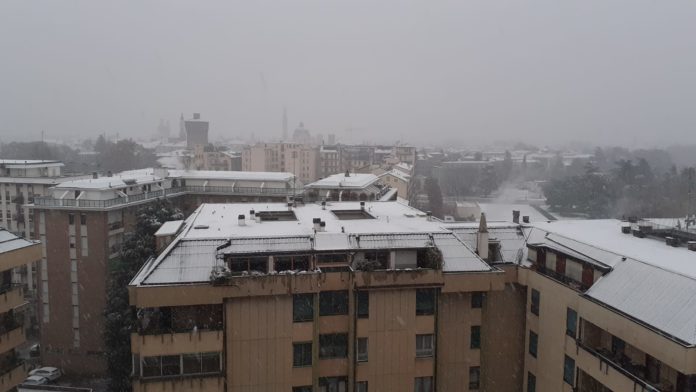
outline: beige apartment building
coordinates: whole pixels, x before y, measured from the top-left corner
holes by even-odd
[[[11,391],[24,380],[29,369],[19,358],[17,349],[25,343],[25,334],[23,313],[27,305],[24,295],[24,285],[14,283],[12,277],[12,270],[23,267],[35,262],[41,258],[41,249],[38,243],[21,238],[3,229],[0,229],[0,392]]]
[[[481,248],[476,250],[427,214],[396,202],[334,202],[324,205],[310,204],[289,208],[283,204],[203,204],[179,227],[177,236],[156,258],[149,260],[129,286],[131,304],[137,308],[138,328],[131,338],[135,391],[427,391],[483,390],[485,381],[482,369],[493,368],[503,357],[499,354],[484,356],[483,350],[504,354],[517,344],[518,371],[521,375],[522,339],[509,339],[497,331],[486,332],[487,308],[511,307],[509,281],[515,273],[489,264],[476,254],[487,258],[488,233],[484,226],[460,228],[478,239]],[[500,380],[501,390],[510,390],[522,381],[513,378]]]
[[[305,183],[310,183],[319,179],[319,162],[320,158],[319,147],[304,144],[288,143],[260,143],[255,145],[246,147],[242,152],[242,171],[271,172],[287,172],[294,173],[301,182]]]
[[[108,272],[112,263],[120,257],[121,245],[128,234],[134,231],[139,209],[144,205],[167,198],[187,215],[204,202],[232,202],[273,201],[286,203],[289,197],[301,192],[301,184],[291,173],[260,173],[250,172],[144,169],[103,176],[95,175],[91,178],[65,182],[55,185],[46,196],[34,198],[34,203],[31,207],[35,223],[35,238],[40,239],[42,252],[38,272],[38,319],[41,335],[41,360],[43,365],[61,367],[67,374],[102,375],[106,367],[102,334]]]
[[[444,223],[397,202],[331,202],[326,205],[310,204],[288,210],[283,204],[205,204],[166,238],[172,241],[158,257],[147,262],[129,288],[131,304],[138,309],[140,330],[132,335],[135,390],[318,391],[577,391],[586,392],[631,391],[696,392],[696,233],[672,222],[599,220],[516,223],[510,222]],[[220,213],[237,215],[237,221],[214,217]]]

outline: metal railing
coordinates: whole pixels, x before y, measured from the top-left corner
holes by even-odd
[[[642,387],[645,390],[652,392],[660,392],[662,391],[648,382],[640,378],[640,377],[624,367],[613,359],[597,350],[593,349],[579,341],[578,340],[577,345],[596,358],[600,361],[600,369],[604,363],[606,366],[610,366],[614,369]]]
[[[186,193],[200,194],[211,193],[230,195],[255,196],[294,196],[302,193],[302,190],[281,188],[239,187],[213,186],[183,186],[181,187],[172,188],[122,197],[103,200],[75,199],[58,199],[48,196],[35,197],[34,202],[35,206],[54,207],[100,208],[105,208],[175,195]]]

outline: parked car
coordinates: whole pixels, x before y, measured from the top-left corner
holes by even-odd
[[[29,374],[31,376],[39,376],[47,378],[50,381],[54,381],[61,377],[62,373],[60,369],[53,367],[42,367],[30,371]]]
[[[35,375],[31,375],[25,379],[22,384],[27,385],[43,385],[48,383],[49,382],[48,378],[41,376]]]

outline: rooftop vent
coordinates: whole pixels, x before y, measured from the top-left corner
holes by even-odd
[[[524,216],[522,217],[523,223],[530,223],[530,217],[528,216]]]
[[[313,218],[313,229],[318,232],[319,230],[320,232],[320,225],[321,219],[319,218]]]
[[[326,230],[326,222],[322,221],[321,221],[319,225],[320,225],[320,230],[318,231],[323,232]]]
[[[361,210],[364,210],[365,208],[365,203],[366,202],[362,201],[361,200],[360,205]]]
[[[634,229],[632,229],[632,234],[634,237],[641,238],[645,238],[646,236],[646,234],[638,228]]]
[[[630,234],[631,232],[631,225],[628,223],[623,223],[621,226],[621,232],[624,234]]]
[[[92,173],[92,177],[93,179],[97,179],[98,178],[98,174],[96,171]]]
[[[292,211],[293,204],[292,202],[288,202],[287,205],[288,211]]]
[[[430,211],[426,211],[427,220],[430,221],[432,220],[432,212]]]
[[[688,249],[692,251],[696,251],[696,241],[688,241],[687,246]]]
[[[325,210],[326,208],[326,201],[322,201],[321,206],[322,206],[322,210]]]
[[[679,244],[679,239],[674,237],[668,236],[665,238],[666,245],[674,247],[677,247]]]
[[[239,215],[238,216],[238,222],[239,226],[245,226],[245,215],[241,214]]]

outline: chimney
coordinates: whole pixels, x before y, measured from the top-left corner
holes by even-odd
[[[432,212],[430,211],[426,211],[426,216],[428,221],[432,221]]]
[[[668,235],[665,239],[666,245],[674,247],[676,247],[679,245],[679,241],[677,238],[669,236]]]
[[[349,170],[346,170],[345,175],[345,177],[350,177],[350,173]]]
[[[481,213],[477,235],[476,253],[478,254],[480,258],[487,261],[489,257],[488,251],[489,249],[489,235],[487,227],[487,223],[485,213]]]
[[[262,222],[261,217],[262,216],[258,213],[254,213],[254,215],[252,216],[256,223],[260,223]]]
[[[687,246],[688,250],[692,251],[696,251],[696,241],[688,241]]]
[[[241,214],[239,215],[238,216],[238,222],[239,226],[245,226],[246,224],[245,219],[245,215]]]
[[[93,179],[97,179],[98,178],[98,174],[95,170],[95,172],[92,172],[92,177]]]
[[[320,225],[321,219],[319,218],[313,218],[313,227],[316,233],[320,231]]]
[[[251,210],[250,209],[249,214],[250,221],[254,221],[255,219],[255,210]]]
[[[621,228],[621,232],[624,234],[630,234],[631,232],[631,227],[630,223],[622,223]]]
[[[107,173],[108,178],[109,177],[112,177],[113,175],[112,171],[109,170]]]
[[[363,212],[365,209],[365,203],[366,202],[362,201],[360,203],[360,208]]]
[[[322,206],[322,210],[325,210],[326,208],[326,201],[322,201],[321,206]]]
[[[512,218],[513,223],[519,224],[520,212],[521,211],[515,210],[512,211],[513,215],[513,220]]]
[[[530,223],[530,221],[529,216],[523,216],[522,219],[523,219],[523,223]]]
[[[322,221],[320,223],[320,229],[319,231],[321,232],[325,232],[326,228],[326,222]]]
[[[293,205],[293,203],[292,202],[288,202],[287,205],[288,211],[292,211]]]
[[[193,113],[193,119],[195,120],[199,120],[200,118],[200,113]]]

